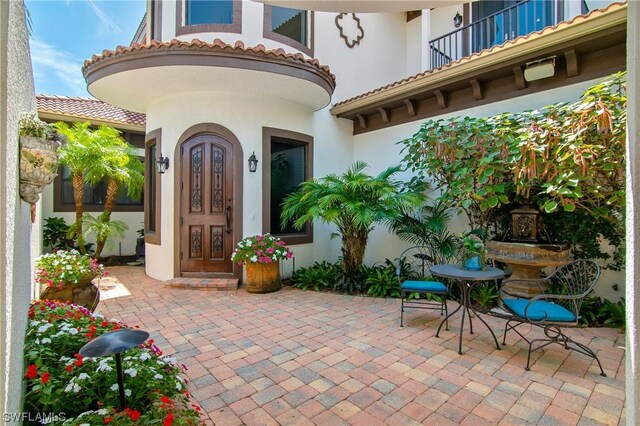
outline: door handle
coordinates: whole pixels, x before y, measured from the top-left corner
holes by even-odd
[[[232,232],[230,228],[230,220],[231,206],[227,206],[225,211],[226,217],[226,233],[229,234]]]

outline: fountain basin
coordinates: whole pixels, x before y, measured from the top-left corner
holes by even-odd
[[[521,297],[530,298],[542,292],[536,283],[510,282],[522,279],[540,279],[540,272],[544,267],[565,265],[571,261],[572,257],[569,244],[551,244],[529,243],[506,241],[487,241],[486,246],[488,258],[509,265],[512,270],[511,277],[503,282],[503,290]]]

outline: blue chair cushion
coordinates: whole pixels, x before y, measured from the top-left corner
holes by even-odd
[[[557,304],[542,300],[537,300],[532,303],[527,312],[529,319],[536,321],[542,320],[556,322],[575,322],[576,318],[574,314],[562,306]],[[513,313],[518,316],[525,319],[527,318],[525,311],[530,301],[527,299],[504,299],[502,304]]]
[[[406,291],[426,292],[437,293],[447,293],[447,287],[443,283],[435,281],[409,281],[409,280],[402,283],[401,288]]]

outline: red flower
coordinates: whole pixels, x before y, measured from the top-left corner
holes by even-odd
[[[66,367],[66,371],[69,372],[71,372],[73,367],[72,365],[67,365]]]
[[[107,424],[111,422],[112,420],[112,418],[110,417],[105,417],[104,420],[104,424]]]
[[[25,375],[28,379],[33,379],[38,376],[37,370],[37,366],[34,364],[32,364],[28,366],[27,371]]]
[[[75,365],[78,366],[84,365],[83,364],[83,356],[79,354],[75,354],[74,356],[77,360],[75,361]]]
[[[41,379],[42,383],[45,384],[49,381],[50,377],[50,373],[48,372],[44,372],[46,373],[42,374]]]
[[[136,410],[132,410],[128,408],[125,408],[125,411],[133,421],[137,421],[140,418],[141,414],[140,412]]]
[[[174,418],[173,413],[170,413],[165,417],[164,422],[164,426],[172,426],[172,425]]]

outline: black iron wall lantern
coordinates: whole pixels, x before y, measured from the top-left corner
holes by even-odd
[[[162,174],[166,173],[165,172],[169,167],[169,158],[167,157],[163,157],[161,153],[159,157],[156,161],[155,166],[157,173]]]
[[[453,17],[454,26],[457,28],[461,26],[463,19],[459,12],[456,12],[456,14],[454,18]]]
[[[256,172],[257,168],[258,161],[255,155],[255,152],[253,152],[251,156],[248,159],[249,171],[252,172]]]

